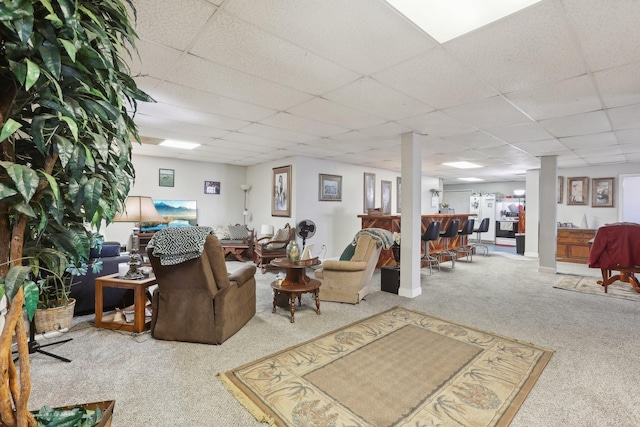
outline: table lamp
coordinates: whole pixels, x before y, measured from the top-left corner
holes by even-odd
[[[125,202],[124,211],[117,214],[113,221],[116,222],[134,222],[134,225],[131,238],[132,243],[130,250],[129,270],[123,278],[129,280],[140,279],[145,276],[137,269],[140,264],[139,245],[138,230],[139,232],[141,222],[167,222],[165,218],[158,213],[154,205],[151,197],[141,196],[128,196]]]

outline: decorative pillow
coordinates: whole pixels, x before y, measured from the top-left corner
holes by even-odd
[[[230,238],[229,226],[227,225],[221,225],[223,226],[219,226],[213,227],[214,231],[214,233],[219,240],[229,240]]]
[[[339,259],[339,260],[343,261],[347,261],[351,260],[355,252],[356,246],[350,243],[345,249],[341,255]]]
[[[272,240],[279,241],[287,241],[289,238],[289,229],[287,229],[283,228],[278,230],[272,239]],[[266,245],[266,249],[269,250],[279,249],[284,248],[287,244],[287,242],[283,242],[281,243],[269,243]]]
[[[229,238],[232,240],[242,240],[246,238],[248,238],[249,234],[248,229],[244,226],[228,226]]]

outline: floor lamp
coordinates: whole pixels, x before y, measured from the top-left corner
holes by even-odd
[[[140,223],[145,222],[164,223],[168,221],[158,213],[151,197],[141,196],[128,196],[125,202],[124,211],[116,215],[113,222],[133,222],[134,225],[131,237],[131,247],[129,251],[130,257],[129,266],[129,270],[123,278],[129,280],[141,279],[145,276],[140,272],[138,268],[141,264],[141,258],[139,254],[139,242],[138,233],[140,229]]]
[[[240,186],[241,188],[244,192],[244,200],[243,221],[243,225],[246,225],[247,219],[249,213],[247,209],[247,192],[251,189],[251,185],[245,184],[241,184]]]

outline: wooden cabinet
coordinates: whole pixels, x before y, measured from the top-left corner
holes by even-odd
[[[585,264],[588,262],[588,258],[590,247],[589,240],[595,237],[596,229],[566,228],[558,228],[557,233],[557,253],[556,257],[557,261],[579,263]]]

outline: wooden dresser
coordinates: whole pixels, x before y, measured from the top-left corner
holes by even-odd
[[[556,257],[557,261],[587,264],[590,247],[588,241],[594,237],[597,230],[593,229],[571,228],[557,228],[557,253]]]

